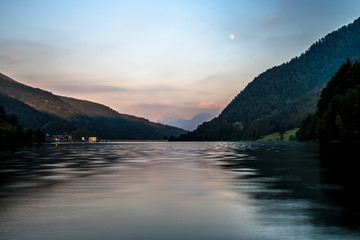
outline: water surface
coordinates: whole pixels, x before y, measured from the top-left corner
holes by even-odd
[[[187,143],[132,143],[50,144],[9,149],[2,148],[0,152],[0,239],[134,239],[313,239],[360,239],[360,213],[358,192],[359,176],[354,155],[358,146],[335,144],[325,145],[298,143],[218,142]]]

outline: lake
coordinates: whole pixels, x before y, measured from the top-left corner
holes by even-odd
[[[139,143],[126,143],[48,144],[0,149],[0,239],[56,239],[90,240],[95,239],[222,239],[270,239],[360,239],[360,199],[358,195],[360,179],[357,161],[359,144],[335,144],[320,145],[315,143],[279,142],[150,142]]]

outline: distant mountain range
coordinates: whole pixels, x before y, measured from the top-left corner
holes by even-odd
[[[190,119],[182,119],[182,118],[174,120],[160,121],[164,124],[165,124],[181,128],[186,130],[191,131],[195,130],[201,123],[211,120],[214,116],[213,114],[203,113],[199,113],[192,118]]]
[[[86,136],[95,136],[101,139],[107,139],[111,140],[122,139],[126,140],[147,139],[162,139],[166,136],[177,136],[186,132],[185,130],[170,126],[152,122],[146,119],[125,114],[122,114],[106,106],[96,103],[88,101],[54,95],[50,92],[28,86],[20,83],[0,73],[0,103],[8,114],[15,114],[18,118],[20,124],[25,128],[40,129],[44,132],[50,134],[61,134],[68,133],[77,137]]]
[[[262,136],[276,132],[283,132],[290,129],[298,128],[302,120],[304,120],[308,114],[315,111],[317,101],[322,90],[341,65],[349,58],[352,61],[360,59],[360,18],[352,23],[337,30],[329,34],[316,42],[304,53],[288,62],[270,69],[259,75],[240,92],[222,112],[219,116],[208,122],[205,122],[194,131],[180,137],[180,140],[248,140],[257,139]]]

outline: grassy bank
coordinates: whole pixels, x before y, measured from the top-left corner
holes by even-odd
[[[294,130],[289,130],[285,132],[283,136],[283,140],[281,140],[281,135],[278,133],[276,133],[264,136],[257,140],[260,141],[287,141],[296,140],[296,131],[299,129],[292,129]]]

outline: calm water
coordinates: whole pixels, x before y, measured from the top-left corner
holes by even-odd
[[[360,239],[359,179],[358,165],[350,164],[358,158],[358,145],[347,145],[333,144],[322,146],[317,144],[236,142],[232,143],[211,142],[207,143],[143,143],[69,144],[30,146],[14,149],[0,149],[0,239],[77,239],[81,240],[106,239],[238,239]]]

